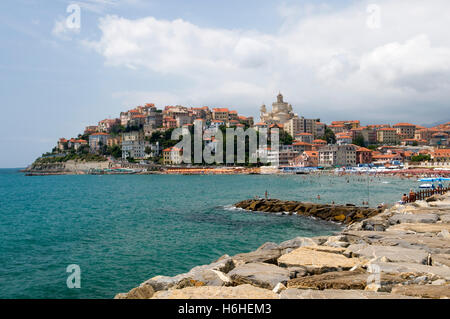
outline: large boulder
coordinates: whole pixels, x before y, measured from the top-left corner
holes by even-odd
[[[394,262],[396,263],[390,262],[373,262],[372,264],[376,265],[379,269],[381,273],[409,273],[417,275],[423,274],[427,274],[433,276],[446,279],[446,280],[450,280],[450,267],[440,266],[429,266],[416,263]]]
[[[414,298],[403,295],[386,293],[387,292],[376,292],[360,290],[335,290],[337,289],[320,290],[302,289],[290,288],[281,292],[280,297],[282,299],[409,299]]]
[[[156,291],[165,290],[175,287],[196,286],[202,285],[217,286],[227,285],[231,282],[226,273],[233,269],[235,265],[231,257],[225,256],[212,264],[194,267],[187,273],[177,275],[172,277],[166,276],[156,276],[143,283],[149,285]]]
[[[275,265],[264,263],[248,263],[239,266],[230,271],[228,275],[232,281],[233,285],[250,284],[259,287],[269,289],[273,289],[279,282],[286,284],[290,277],[290,272],[286,268],[282,268]]]
[[[450,231],[450,224],[444,223],[436,223],[432,224],[422,223],[405,223],[401,224],[397,224],[389,227],[390,230],[397,230],[412,231],[418,233],[438,233],[444,230]]]
[[[445,214],[440,216],[440,221],[441,219],[442,223],[450,223],[450,214]]]
[[[425,250],[430,253],[450,253],[450,247],[449,242],[435,236],[430,236],[427,234],[421,233],[417,234],[412,232],[396,231],[377,232],[371,231],[350,231],[345,233],[346,237],[351,239],[352,243],[363,243],[381,246],[396,246],[405,248]],[[354,238],[360,238],[359,242]]]
[[[357,265],[361,262],[358,258],[348,258],[336,251],[331,250],[339,248],[327,247],[319,247],[323,251],[318,250],[313,247],[301,247],[293,251],[280,257],[278,261],[279,266],[284,267],[304,267],[311,273],[319,273],[336,270],[347,270]]]
[[[409,262],[423,264],[427,263],[428,252],[418,249],[412,249],[394,246],[382,246],[372,245],[356,244],[347,247],[347,251],[351,252],[352,256],[361,257],[367,259],[371,259],[379,257],[383,257],[387,258],[390,262]]]
[[[238,254],[232,257],[232,259],[235,265],[239,265],[247,263],[265,263],[276,264],[278,259],[281,255],[280,249],[258,249],[258,250],[251,252]]]
[[[234,287],[205,286],[201,287],[189,287],[181,289],[172,289],[164,291],[158,291],[153,295],[152,299],[278,299],[278,295],[270,290],[257,287],[247,284]]]
[[[424,298],[430,298],[439,299],[443,298],[447,299],[450,298],[450,285],[408,285],[406,286],[397,286],[392,289],[392,293],[397,294],[419,297]]]
[[[439,266],[443,266],[450,267],[450,254],[433,254],[432,257],[432,265]]]
[[[115,296],[114,299],[150,299],[153,295],[155,292],[153,288],[149,285],[145,284],[143,284],[138,287],[134,288],[127,293],[120,293]]]
[[[390,224],[411,223],[434,223],[438,221],[439,220],[439,216],[435,214],[394,214],[393,216],[389,218],[389,220]]]
[[[257,250],[264,250],[262,251],[266,250],[279,249],[279,245],[275,243],[271,242],[267,242],[265,243],[258,248]]]
[[[283,242],[278,245],[278,248],[282,250],[281,253],[284,254],[289,252],[296,248],[310,246],[317,246],[317,243],[313,239],[305,237],[296,237],[296,238],[289,240]]]
[[[372,274],[360,269],[353,271],[349,271],[331,272],[315,275],[292,279],[288,283],[288,288],[316,289],[320,290],[329,289],[358,289],[362,290],[366,289],[367,285],[372,282],[371,278],[374,278]],[[386,291],[390,291],[393,285],[405,282],[409,279],[407,276],[391,274],[385,274],[381,273],[379,278],[380,290]]]

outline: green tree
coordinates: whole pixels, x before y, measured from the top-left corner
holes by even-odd
[[[319,138],[320,139],[327,141],[328,144],[335,144],[336,142],[336,138],[334,133],[331,129],[327,127],[325,130],[325,135]]]
[[[428,154],[417,154],[419,155],[415,155],[411,157],[411,161],[414,162],[420,162],[427,161],[431,160],[431,156]]]
[[[364,147],[365,145],[364,137],[363,136],[359,134],[355,139],[353,139],[352,143],[359,146]]]
[[[292,145],[293,141],[293,137],[287,132],[283,130],[280,130],[279,139],[280,139],[279,144],[282,145]]]
[[[110,155],[117,159],[122,157],[122,150],[120,146],[118,145],[115,145],[108,147],[106,151],[106,155]]]

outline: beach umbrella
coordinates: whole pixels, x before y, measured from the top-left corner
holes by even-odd
[[[444,181],[450,181],[450,178],[436,177],[438,178],[424,178],[417,180],[420,182],[427,182]]]

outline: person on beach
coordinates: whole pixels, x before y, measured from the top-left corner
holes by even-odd
[[[400,203],[403,204],[405,204],[408,200],[408,196],[405,194],[403,194],[402,198]]]
[[[267,201],[268,197],[268,192],[266,189],[265,194],[265,198]]]
[[[414,202],[416,197],[414,192],[413,189],[410,189],[409,196],[409,200],[410,202]]]
[[[317,195],[317,199],[320,200],[321,199],[320,195]]]

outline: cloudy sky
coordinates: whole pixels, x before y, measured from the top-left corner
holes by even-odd
[[[2,151],[0,167],[23,167],[54,146],[57,138],[76,136],[86,126],[108,117],[116,117],[123,110],[149,102],[161,107],[171,105],[231,107],[243,114],[258,117],[260,104],[270,105],[280,90],[300,116],[319,118],[328,124],[331,120],[360,119],[364,123],[392,123],[403,121],[424,124],[449,121],[450,85],[450,0],[383,0],[361,1],[339,0],[312,1],[230,0],[225,1],[201,0],[92,0],[76,1],[54,0],[1,0],[0,5],[0,49],[1,106],[0,147]]]

